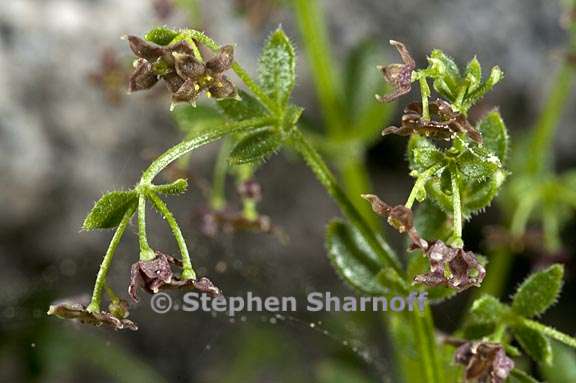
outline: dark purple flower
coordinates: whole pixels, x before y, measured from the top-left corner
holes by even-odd
[[[413,134],[417,134],[447,140],[451,140],[459,133],[465,133],[474,141],[478,143],[482,143],[482,136],[468,121],[464,115],[453,111],[449,103],[441,99],[437,99],[429,104],[430,120],[424,120],[422,117],[422,106],[421,102],[415,102],[411,103],[405,108],[400,127],[391,126],[383,130],[382,135],[394,134],[402,136],[409,136]]]
[[[139,261],[133,264],[131,268],[130,282],[128,290],[130,296],[134,301],[138,301],[137,291],[140,287],[152,295],[163,289],[186,288],[188,287],[197,289],[215,296],[220,294],[220,290],[212,284],[208,278],[192,279],[183,280],[173,275],[172,266],[182,267],[182,263],[175,258],[157,251],[155,258],[149,261]]]
[[[48,315],[53,315],[63,319],[69,319],[76,320],[84,324],[89,324],[97,326],[106,326],[116,330],[127,329],[134,331],[138,330],[137,324],[127,319],[127,310],[112,312],[106,312],[102,311],[98,312],[92,312],[87,310],[85,306],[78,303],[61,303],[59,304],[51,305],[48,311]],[[116,316],[115,314],[120,314],[120,316]]]
[[[231,68],[234,61],[234,48],[230,45],[222,47],[216,55],[206,62],[203,62],[196,57],[192,48],[187,41],[182,40],[168,46],[158,46],[148,42],[136,36],[128,36],[127,40],[132,51],[139,59],[136,63],[136,68],[129,80],[130,91],[137,91],[149,89],[160,79],[164,80],[172,94],[173,102],[187,102],[194,103],[201,93],[205,92],[207,96],[219,99],[233,97],[237,95],[236,87],[223,73]]]
[[[498,343],[490,342],[461,342],[454,356],[454,361],[465,366],[465,379],[468,381],[474,381],[480,383],[504,383],[514,367],[514,363],[512,359],[507,356],[502,345]]]
[[[412,74],[416,64],[403,43],[394,40],[390,40],[390,44],[396,48],[400,54],[403,64],[391,64],[384,66],[379,66],[378,69],[381,70],[387,82],[389,82],[393,88],[393,92],[384,96],[376,95],[377,100],[381,102],[389,102],[394,100],[409,92],[411,90]]]
[[[239,184],[238,189],[237,188],[238,193],[242,199],[248,199],[256,201],[260,201],[262,198],[262,189],[260,184],[253,180],[249,180]]]

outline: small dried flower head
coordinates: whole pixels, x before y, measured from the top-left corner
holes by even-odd
[[[463,249],[450,246],[441,241],[434,241],[430,243],[421,237],[413,225],[413,216],[411,210],[401,205],[392,207],[374,195],[367,194],[361,196],[371,203],[373,211],[387,218],[389,224],[402,233],[406,232],[412,242],[411,250],[420,249],[429,260],[430,272],[415,276],[414,282],[432,286],[444,285],[461,291],[473,286],[479,286],[485,275],[485,269],[478,261],[474,253],[464,251]]]
[[[118,317],[113,312],[94,312],[88,311],[86,307],[78,303],[61,303],[59,304],[51,305],[48,311],[48,315],[53,315],[63,319],[68,319],[75,320],[81,323],[94,325],[99,327],[102,326],[106,326],[116,330],[127,329],[134,331],[138,330],[137,324],[127,319],[127,311],[122,313],[122,316]]]
[[[107,101],[113,105],[117,105],[120,103],[124,90],[124,85],[128,78],[128,73],[118,56],[118,53],[112,49],[105,49],[101,54],[99,67],[94,71],[89,74],[88,79],[90,83],[102,90]]]
[[[481,383],[503,383],[505,382],[514,366],[513,360],[507,356],[502,345],[498,343],[490,342],[462,342],[455,354],[454,361],[465,366],[465,379],[468,381],[473,381]]]
[[[200,94],[204,91],[208,97],[213,97],[217,99],[236,97],[237,93],[236,87],[223,73],[231,68],[234,60],[234,48],[230,45],[222,47],[217,54],[205,63],[194,55],[194,51],[187,41],[181,40],[168,46],[159,46],[150,43],[136,36],[127,36],[129,45],[134,54],[140,59],[136,61],[135,70],[129,80],[130,91],[137,91],[149,89],[160,79],[164,80],[172,94],[173,102],[188,102],[194,104]]]
[[[169,18],[174,13],[175,5],[175,0],[153,0],[152,3],[153,8],[156,15],[160,20],[165,20]]]
[[[155,258],[149,261],[139,261],[133,264],[131,268],[130,282],[128,290],[130,296],[134,301],[138,301],[137,291],[140,287],[149,293],[154,294],[163,289],[186,288],[196,288],[203,292],[207,292],[213,295],[219,295],[220,291],[208,278],[190,279],[183,280],[173,274],[172,265],[181,267],[182,263],[175,258],[157,251]]]
[[[415,63],[404,44],[398,41],[390,40],[390,44],[396,48],[400,54],[403,64],[391,64],[384,66],[379,66],[378,69],[381,70],[387,82],[389,82],[393,88],[393,92],[384,96],[376,95],[377,100],[381,102],[390,102],[411,91],[412,73],[415,68]]]
[[[213,210],[203,212],[202,217],[202,225],[201,230],[204,235],[211,237],[215,237],[219,232],[223,232],[229,234],[246,231],[275,234],[278,229],[272,225],[269,217],[264,215],[260,215],[254,219],[248,219],[240,212],[229,210],[223,210],[211,211]]]
[[[388,223],[401,233],[406,232],[412,241],[420,247],[427,247],[428,243],[420,237],[413,225],[413,218],[412,211],[408,208],[402,205],[398,205],[393,207],[381,200],[377,195],[365,194],[360,196],[369,202],[370,202],[373,210],[376,213],[387,218]]]
[[[428,247],[423,247],[419,244],[414,243],[413,248],[419,248],[424,251],[424,255],[428,258],[430,266],[430,272],[418,275],[414,278],[414,282],[426,285],[432,287],[442,285],[450,287],[459,291],[465,290],[473,286],[480,286],[486,274],[485,268],[479,262],[473,252],[463,250],[463,249],[446,245],[443,241],[438,240],[430,243]]]
[[[422,117],[422,106],[421,102],[410,103],[405,109],[402,118],[401,127],[392,126],[383,130],[382,135],[394,134],[402,136],[409,136],[413,134],[417,134],[447,140],[452,140],[456,134],[461,133],[467,134],[469,138],[478,143],[482,143],[482,136],[468,121],[464,115],[453,111],[449,103],[440,99],[436,99],[429,104],[430,120],[424,120]]]

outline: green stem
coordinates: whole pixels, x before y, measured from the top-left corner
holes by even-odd
[[[453,204],[453,238],[451,239],[451,243],[458,247],[462,247],[462,215],[461,200],[459,182],[458,178],[454,170],[451,174],[452,202]]]
[[[374,253],[378,255],[386,265],[395,269],[401,275],[405,275],[398,260],[391,249],[383,244],[371,228],[354,207],[352,203],[337,183],[334,176],[326,164],[318,153],[310,144],[298,129],[294,129],[292,135],[290,145],[300,154],[330,195],[338,205],[344,215],[361,233]]]
[[[559,124],[560,119],[570,97],[574,78],[574,64],[564,62],[556,75],[552,88],[537,122],[531,140],[530,155],[528,161],[528,172],[535,174],[541,173],[551,166],[551,147],[554,136],[555,130]],[[576,39],[576,33],[571,39]]]
[[[413,187],[405,204],[405,207],[411,209],[415,201],[417,196],[420,191],[425,185],[426,181],[428,180],[430,176],[441,169],[442,167],[438,165],[434,165],[436,166],[432,166],[417,176],[417,179]]]
[[[171,163],[187,153],[197,148],[215,141],[229,134],[246,132],[258,127],[266,126],[274,122],[273,117],[260,117],[258,118],[250,119],[239,122],[225,124],[222,126],[206,132],[201,135],[182,142],[170,148],[154,161],[143,173],[140,184],[149,185],[157,174],[159,173]]]
[[[547,336],[565,344],[573,348],[576,348],[576,338],[572,337],[557,330],[535,321],[529,319],[523,318],[519,318],[522,324],[527,327],[542,333]]]
[[[195,279],[196,275],[193,269],[186,243],[179,226],[173,215],[165,203],[159,198],[157,194],[153,192],[149,192],[147,195],[150,199],[156,208],[164,218],[168,224],[177,243],[180,251],[183,265],[183,269],[181,278],[185,280],[190,279]]]
[[[95,283],[92,296],[91,301],[87,308],[88,312],[100,312],[101,299],[103,290],[106,284],[106,279],[114,255],[122,237],[131,219],[135,212],[136,207],[131,207],[124,215],[113,236],[100,267]]]
[[[155,258],[154,252],[149,245],[147,240],[146,227],[146,196],[144,193],[140,193],[138,199],[138,236],[140,248],[140,261],[149,261]]]
[[[312,76],[322,109],[322,113],[328,129],[331,134],[337,135],[343,132],[345,127],[344,122],[341,118],[342,112],[342,103],[338,96],[341,92],[340,88],[333,70],[335,66],[334,61],[331,56],[328,42],[325,31],[327,30],[323,16],[319,9],[317,0],[294,0],[297,21],[310,65]]]
[[[358,211],[371,227],[374,231],[382,230],[380,218],[372,211],[370,205],[359,196],[370,190],[373,190],[368,172],[360,154],[347,158],[342,161],[336,161],[338,173],[342,175],[342,184],[347,194]]]
[[[226,176],[228,167],[227,164],[227,159],[233,142],[229,138],[225,138],[220,149],[214,168],[213,176],[213,180],[210,200],[211,208],[215,210],[220,210],[224,208],[226,204],[225,191]]]
[[[518,237],[524,234],[528,221],[533,210],[537,202],[539,197],[539,192],[529,193],[523,196],[520,200],[519,204],[514,213],[512,218],[511,225],[511,233],[514,237]]]
[[[425,76],[421,75],[420,77],[419,75],[419,81],[421,93],[422,109],[422,120],[427,121],[431,120],[430,119],[429,104],[428,99],[430,96],[430,89],[429,87]]]

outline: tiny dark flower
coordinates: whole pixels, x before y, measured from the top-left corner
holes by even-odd
[[[222,47],[218,53],[205,63],[196,57],[192,48],[187,41],[181,40],[168,46],[157,46],[135,36],[127,36],[129,44],[133,52],[139,59],[136,63],[136,68],[130,79],[130,90],[134,91],[145,90],[153,86],[158,79],[163,79],[171,92],[173,102],[188,102],[194,104],[199,95],[204,91],[208,97],[219,99],[236,97],[237,93],[235,86],[223,73],[231,68],[234,60],[234,48],[230,45]]]
[[[423,247],[419,244],[414,244],[412,248],[419,248],[424,251],[424,255],[428,258],[431,270],[427,273],[418,275],[414,278],[414,282],[424,284],[428,286],[433,286],[444,285],[462,291],[474,286],[480,286],[486,274],[485,268],[479,263],[474,253],[458,248],[446,245],[443,241],[438,240],[430,243],[427,247]]]
[[[128,290],[130,296],[134,301],[138,301],[137,291],[140,287],[149,293],[154,294],[163,289],[188,288],[188,287],[195,288],[203,292],[209,293],[212,295],[219,295],[220,291],[208,278],[192,279],[183,280],[173,275],[172,266],[182,267],[182,263],[175,258],[157,251],[155,258],[149,261],[140,261],[133,264],[131,268],[130,284]]]
[[[498,343],[490,342],[471,342],[463,342],[458,348],[454,357],[454,361],[465,366],[465,379],[468,381],[474,381],[480,383],[503,383],[505,382],[514,366],[513,360],[507,356],[502,345]]]
[[[482,143],[482,137],[478,131],[470,124],[464,115],[453,111],[449,103],[440,99],[431,102],[429,106],[430,116],[430,120],[424,120],[422,117],[422,106],[421,102],[414,102],[409,104],[405,109],[403,114],[401,127],[392,126],[383,130],[382,135],[395,134],[402,136],[409,136],[413,134],[417,134],[447,140],[451,140],[459,133],[465,133],[474,141],[478,143]]]
[[[404,206],[398,205],[393,207],[387,204],[375,195],[366,194],[361,197],[371,203],[373,211],[387,219],[388,223],[401,233],[407,232],[408,235],[414,244],[416,244],[420,247],[427,247],[428,243],[420,237],[413,225],[413,216],[411,210]]]
[[[48,315],[53,315],[63,319],[69,319],[76,320],[84,324],[89,324],[97,326],[106,326],[116,330],[127,329],[134,331],[138,330],[137,324],[127,319],[127,311],[123,311],[121,317],[118,317],[111,312],[92,312],[87,310],[85,306],[78,303],[61,303],[59,304],[51,305],[48,311]]]
[[[400,54],[403,64],[391,64],[384,66],[379,66],[378,69],[381,70],[387,82],[389,82],[393,88],[393,92],[384,96],[376,95],[377,100],[381,102],[390,102],[410,92],[412,80],[412,74],[416,64],[403,43],[394,40],[390,40],[390,44],[396,48]]]
[[[128,92],[134,92],[149,89],[153,86],[158,82],[158,76],[154,72],[151,64],[147,61],[143,59],[138,59],[136,63],[134,72],[131,75],[129,79]]]

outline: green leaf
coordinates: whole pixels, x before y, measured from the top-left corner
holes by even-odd
[[[265,92],[280,105],[285,105],[290,95],[295,84],[295,52],[292,44],[281,28],[279,28],[271,34],[266,43],[259,61],[260,67],[259,75],[261,84]]]
[[[136,191],[130,190],[132,191],[118,191],[110,192],[102,196],[96,203],[85,219],[82,228],[84,230],[107,229],[118,226],[126,212],[137,204],[138,196]]]
[[[483,181],[492,176],[497,170],[501,168],[501,163],[498,157],[497,157],[485,149],[477,148],[466,150],[457,160],[458,167],[461,176],[460,178],[463,184],[466,185]]]
[[[492,111],[483,116],[481,120],[478,122],[477,127],[483,138],[483,145],[500,159],[500,160],[503,165],[506,161],[508,152],[508,142],[509,140],[506,127],[498,110],[492,110]]]
[[[333,266],[342,279],[354,288],[361,292],[369,294],[378,295],[386,294],[388,290],[382,287],[376,278],[377,275],[384,266],[381,262],[377,255],[373,253],[363,237],[353,226],[338,220],[334,220],[328,226],[327,230],[326,245],[329,258]]]
[[[173,40],[179,33],[173,30],[166,27],[156,27],[149,31],[144,37],[145,40],[149,41],[162,46],[170,44]]]
[[[186,191],[188,187],[188,183],[186,179],[181,178],[169,184],[159,185],[155,185],[154,188],[155,191],[162,194],[171,194],[169,195],[177,194],[181,194]]]
[[[506,177],[506,173],[501,170],[497,170],[490,178],[479,183],[467,184],[461,192],[461,196],[463,203],[462,209],[464,217],[468,217],[480,211],[490,205],[498,193],[499,190]]]
[[[420,173],[425,171],[437,164],[445,161],[445,156],[432,142],[424,137],[417,135],[412,135],[409,141],[407,152],[409,157],[410,169],[415,170]]]
[[[431,201],[427,200],[420,204],[416,210],[414,218],[414,225],[422,237],[428,240],[444,240],[448,238],[452,232],[451,224],[446,213],[436,206]]]
[[[509,311],[508,307],[502,303],[496,298],[490,295],[484,295],[475,300],[471,308],[469,316],[469,322],[472,324],[488,324],[500,322],[505,320],[505,317]]]
[[[539,363],[550,364],[552,360],[552,350],[550,340],[540,332],[522,325],[512,327],[512,333],[514,337],[518,342],[524,351],[533,359]]]
[[[471,92],[478,88],[481,83],[482,79],[482,73],[481,66],[479,62],[475,56],[467,65],[465,75],[465,77],[468,82],[468,92]]]
[[[258,100],[243,90],[239,90],[239,99],[229,98],[222,99],[217,101],[219,107],[226,117],[235,120],[243,120],[251,118],[260,117],[266,115],[266,109]]]
[[[267,159],[279,150],[283,141],[280,134],[270,129],[266,129],[250,133],[241,138],[232,150],[229,156],[229,163],[232,165],[236,165],[252,163],[265,161]]]
[[[497,66],[492,68],[489,78],[480,86],[474,91],[467,95],[463,103],[464,107],[464,110],[468,110],[472,106],[475,104],[488,92],[503,78],[503,73],[501,69]]]
[[[432,51],[429,61],[432,63],[432,67],[436,69],[433,77],[435,78],[433,85],[434,89],[440,94],[446,98],[451,102],[455,101],[458,93],[458,89],[462,81],[462,79],[458,67],[452,58],[451,58],[438,49]]]
[[[564,266],[556,264],[542,271],[533,274],[524,281],[517,290],[513,298],[512,307],[515,312],[525,317],[529,318],[540,315],[545,312],[548,308],[556,302],[559,296],[563,284]]]

